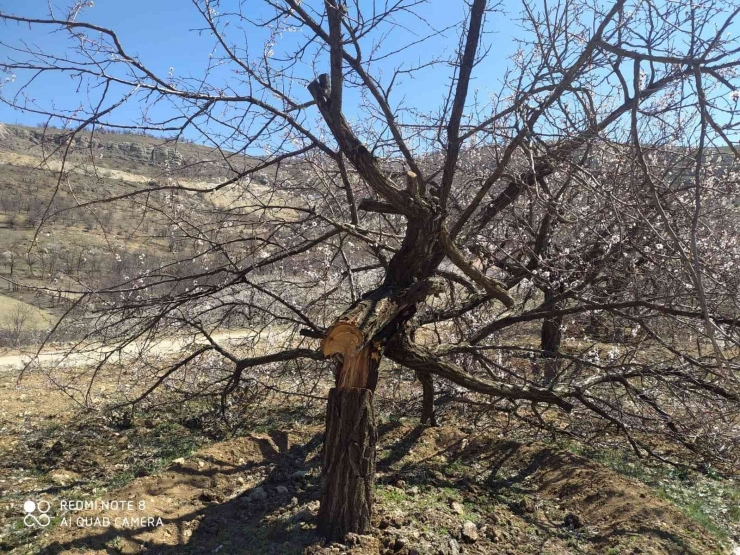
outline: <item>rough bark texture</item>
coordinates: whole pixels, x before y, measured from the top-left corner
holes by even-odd
[[[558,375],[560,368],[560,360],[557,355],[559,352],[562,333],[562,327],[563,315],[556,315],[558,316],[546,317],[543,321],[541,332],[541,350],[543,351],[544,365],[543,371],[544,375],[544,382],[549,383]],[[556,295],[548,288],[545,292],[545,303],[550,300]],[[554,308],[558,308],[556,304]]]
[[[329,392],[324,450],[323,489],[318,518],[319,533],[330,541],[342,541],[348,532],[363,534],[371,530],[372,501],[375,466],[377,433],[372,401],[373,393],[369,389],[349,388],[334,388]]]
[[[376,434],[372,402],[373,391],[377,383],[378,368],[385,345],[414,313],[416,304],[429,295],[439,291],[441,284],[433,280],[413,283],[409,288],[383,287],[365,296],[343,313],[331,327],[322,341],[323,356],[341,356],[341,366],[337,369],[336,386],[330,393],[328,404],[323,473],[324,477],[319,523],[320,532],[328,539],[341,541],[348,532],[363,534],[370,529]]]
[[[421,425],[434,426],[437,425],[434,413],[434,389],[433,376],[427,372],[417,372],[417,376],[422,386],[423,396],[422,403]]]

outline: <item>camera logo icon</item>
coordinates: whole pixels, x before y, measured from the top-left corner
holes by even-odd
[[[24,502],[23,507],[25,514],[23,521],[26,526],[30,528],[39,527],[43,528],[48,526],[51,522],[51,518],[48,513],[50,512],[51,506],[49,502],[42,500],[35,502],[32,500],[28,500]]]

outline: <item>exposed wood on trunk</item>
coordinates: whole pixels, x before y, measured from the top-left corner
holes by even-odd
[[[323,490],[318,517],[319,533],[331,541],[342,541],[348,532],[364,534],[371,530],[371,522],[377,434],[372,401],[373,394],[369,389],[346,388],[335,388],[330,391],[327,410],[323,473]]]
[[[339,369],[337,376],[336,386],[342,388],[350,387],[359,388],[366,388],[374,391],[377,384],[377,373],[381,355],[380,352],[380,344],[377,342],[370,342],[353,355],[344,354],[343,366]]]
[[[419,180],[417,174],[412,171],[408,171],[405,176],[406,180],[406,191],[414,197],[418,197],[420,193]]]
[[[324,356],[341,355],[341,366],[338,370],[336,382],[337,387],[374,388],[377,381],[377,369],[380,359],[381,343],[372,341],[373,337],[392,321],[399,311],[398,301],[392,297],[389,292],[366,298],[361,300],[345,312],[329,330],[321,345]]]
[[[338,371],[336,383],[337,387],[354,387],[374,389],[377,382],[377,370],[383,350],[387,341],[413,315],[417,304],[430,294],[438,293],[444,286],[438,280],[426,280],[417,283],[407,289],[383,288],[377,290],[359,301],[342,314],[328,331],[321,344],[321,349],[324,356],[341,355],[342,365]]]

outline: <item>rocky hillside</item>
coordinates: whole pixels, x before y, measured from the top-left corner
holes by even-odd
[[[205,146],[142,135],[88,132],[71,137],[66,131],[0,124],[0,348],[37,342],[43,333],[64,309],[65,304],[58,294],[49,293],[56,288],[75,290],[80,282],[111,283],[145,259],[148,264],[159,264],[174,260],[186,247],[161,208],[178,205],[194,214],[230,207],[247,189],[252,198],[259,198],[271,174],[257,174],[247,183],[204,196],[193,191],[174,193],[170,190],[153,190],[158,186],[175,184],[198,189],[208,188],[259,162],[256,158],[229,153]],[[76,208],[81,204],[122,195],[148,187],[153,189],[146,199],[146,209],[136,200],[96,204],[84,209]]]
[[[94,163],[102,167],[152,177],[159,175],[166,169],[176,176],[184,178],[219,178],[231,172],[233,168],[239,169],[253,165],[257,160],[253,157],[226,153],[206,146],[142,135],[93,132],[80,133],[71,138],[69,132],[57,129],[34,128],[0,123],[0,155],[5,154],[5,161],[0,157],[0,162],[7,161],[8,153],[40,159],[48,156],[57,161],[66,152],[69,158],[77,163]],[[226,155],[228,162],[223,159]]]

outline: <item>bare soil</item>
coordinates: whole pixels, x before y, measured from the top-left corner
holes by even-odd
[[[275,408],[285,418],[241,432],[239,436],[221,440],[217,430],[186,414],[140,414],[130,421],[101,413],[77,411],[72,401],[36,373],[17,385],[14,374],[4,373],[0,382],[0,489],[3,493],[0,551],[11,553],[222,553],[289,554],[294,553],[413,554],[664,554],[702,554],[727,552],[712,534],[646,485],[618,474],[599,463],[544,443],[511,441],[490,433],[467,433],[456,427],[424,428],[407,419],[382,422],[380,432],[373,536],[349,538],[347,544],[326,546],[314,531],[320,488],[320,461],[323,429],[319,413],[303,418],[289,407]],[[25,526],[23,504],[28,500],[50,502],[51,526]],[[62,503],[97,502],[95,509],[65,510]],[[104,401],[111,385],[103,381],[95,394]],[[116,500],[119,506],[102,506]]]

